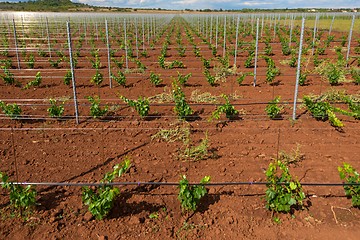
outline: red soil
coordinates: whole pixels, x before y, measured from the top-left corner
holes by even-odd
[[[230,76],[216,87],[212,87],[204,80],[202,62],[194,54],[184,32],[182,36],[183,45],[187,46],[186,57],[178,57],[174,33],[171,39],[168,61],[179,59],[186,65],[185,69],[162,70],[157,63],[161,45],[156,50],[149,50],[149,58],[138,58],[148,67],[144,74],[134,73],[127,74],[127,87],[121,87],[114,83],[113,89],[108,88],[107,68],[102,69],[106,81],[99,87],[95,87],[88,81],[95,71],[90,69],[89,61],[82,55],[76,73],[78,97],[80,101],[80,124],[76,125],[74,119],[59,121],[43,118],[47,114],[43,99],[53,97],[72,97],[72,90],[61,82],[67,68],[63,62],[60,69],[50,70],[47,62],[36,63],[34,70],[12,71],[23,85],[32,78],[18,76],[35,76],[36,71],[41,71],[44,79],[39,88],[26,90],[1,83],[0,99],[36,99],[29,105],[22,105],[23,115],[40,116],[39,120],[1,120],[0,169],[13,179],[22,182],[97,182],[127,155],[133,163],[129,173],[116,180],[135,182],[145,181],[177,182],[184,173],[191,182],[197,182],[206,175],[211,176],[211,182],[257,182],[266,181],[264,171],[280,150],[290,153],[299,143],[304,159],[295,166],[291,166],[291,173],[302,182],[341,183],[337,169],[345,161],[359,170],[360,142],[359,121],[338,115],[345,125],[342,131],[338,131],[327,122],[316,121],[302,107],[297,110],[298,120],[291,121],[295,79],[295,69],[279,63],[285,58],[281,53],[279,44],[273,44],[275,62],[282,72],[276,79],[278,83],[271,86],[265,82],[266,63],[263,59],[259,60],[258,86],[252,87],[252,77],[247,77],[241,87],[235,82],[236,76]],[[351,200],[346,198],[342,187],[304,186],[306,197],[305,209],[292,215],[276,214],[282,223],[275,223],[271,212],[265,209],[265,186],[249,185],[209,187],[209,194],[202,200],[199,208],[184,225],[186,217],[181,211],[176,187],[166,186],[120,186],[121,194],[109,216],[101,221],[94,220],[81,202],[81,187],[37,187],[39,204],[27,220],[11,217],[8,192],[1,189],[1,205],[0,237],[9,239],[196,239],[355,239],[359,237],[360,210],[351,207]],[[237,109],[244,109],[240,119],[227,122],[222,118],[220,122],[207,122],[208,118],[216,108],[215,104],[191,105],[200,118],[188,123],[193,143],[198,144],[207,131],[210,147],[217,157],[197,161],[182,161],[177,158],[178,150],[184,148],[180,142],[168,143],[150,138],[160,130],[172,127],[177,118],[173,112],[173,105],[152,105],[150,111],[153,118],[142,120],[118,99],[118,94],[134,99],[140,96],[153,96],[163,92],[166,85],[170,90],[173,77],[177,77],[177,72],[193,74],[184,90],[188,99],[195,89],[215,95],[236,93],[241,97],[231,101]],[[90,95],[98,95],[104,104],[122,104],[114,113],[115,117],[95,121],[89,116],[89,106],[85,97]],[[299,88],[299,99],[309,93],[320,94],[330,89],[330,84],[317,75],[311,75],[307,85]],[[266,104],[278,94],[286,104],[282,120],[269,120],[264,111]],[[150,71],[162,74],[164,87],[153,87],[149,81]],[[360,87],[346,81],[334,89],[344,89],[350,94],[359,93]],[[211,50],[198,38],[194,39],[206,59],[211,58]],[[254,71],[243,67],[248,52],[239,52],[239,72]],[[66,105],[65,115],[74,116],[74,109],[70,99]],[[336,58],[334,51],[328,48],[324,57]],[[106,51],[101,51],[102,65],[107,66]],[[153,212],[159,213],[157,218],[148,217]],[[96,46],[105,45],[99,41]]]

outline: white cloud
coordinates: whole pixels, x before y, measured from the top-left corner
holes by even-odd
[[[274,2],[269,2],[253,1],[246,1],[241,4],[243,5],[251,7],[256,7],[268,5],[274,4]]]

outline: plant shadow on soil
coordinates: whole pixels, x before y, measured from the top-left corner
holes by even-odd
[[[199,114],[201,114],[201,111],[195,111],[197,112],[193,112],[195,113],[189,116],[185,116],[184,119],[188,122],[193,122],[199,120],[201,120],[202,119]]]
[[[208,209],[209,211],[209,207],[220,201],[220,195],[218,194],[207,194],[200,200],[198,208],[194,211],[189,214],[186,218],[184,222],[188,222],[196,213],[204,214]]]
[[[296,119],[300,119],[300,117],[301,117],[307,113],[308,111],[309,110],[304,110],[304,111],[297,115],[296,114]],[[335,130],[340,133],[345,133],[345,130],[343,128],[339,127],[334,127]],[[321,121],[323,120],[319,120],[317,121]],[[325,122],[324,120],[323,122]]]
[[[125,117],[123,116],[115,116],[115,114],[110,114],[108,115],[107,115],[103,117],[100,118],[100,121],[103,122],[119,121],[121,121],[125,119]],[[90,117],[85,121],[87,122],[92,120],[94,119]]]
[[[242,83],[238,85],[241,86],[245,86],[249,87],[254,86],[254,83],[252,82],[250,83]],[[261,85],[256,83],[256,87],[261,87],[259,86]]]
[[[311,85],[309,80],[306,81],[306,82],[301,85],[298,86],[310,86]]]
[[[115,160],[117,160],[128,155],[131,152],[139,149],[145,146],[151,142],[145,142],[116,156],[107,158],[107,160],[102,163],[95,166],[90,169],[72,177],[64,180],[61,182],[69,182],[78,178],[78,177],[82,177],[86,175],[87,174],[91,173],[100,168],[106,166]],[[49,191],[57,187],[58,186],[50,186],[39,192],[44,192]]]
[[[109,84],[105,83],[107,84],[101,84],[97,86],[93,83],[89,83],[87,84],[77,84],[76,87],[79,88],[90,88],[96,86],[94,87],[103,88],[109,88]]]
[[[148,216],[151,212],[156,212],[160,210],[165,207],[165,204],[154,204],[144,201],[128,203],[127,202],[132,196],[134,194],[144,193],[148,193],[155,189],[160,187],[160,185],[153,185],[151,186],[138,186],[133,189],[123,191],[120,195],[116,200],[113,208],[111,212],[108,217],[110,219],[116,219],[121,217],[134,215],[139,214],[146,211]]]
[[[152,121],[158,119],[159,119],[163,116],[162,115],[161,113],[152,113],[154,114],[150,114],[142,119],[144,119],[144,120],[148,121]]]
[[[167,86],[166,84],[162,83],[155,86],[157,88],[163,88]]]
[[[152,204],[145,201],[126,203],[131,198],[133,194],[149,194],[152,190],[157,189],[161,186],[159,185],[152,185],[150,186],[138,186],[135,188],[123,191],[117,199],[114,204],[113,209],[108,217],[110,219],[139,214],[143,212],[147,212],[147,215],[153,212],[156,212],[166,207],[166,204]],[[198,213],[202,214],[208,210],[210,206],[220,201],[220,194],[208,194],[201,199],[198,209],[190,215],[189,215],[187,220],[189,220],[194,214]],[[163,181],[160,178],[159,182]]]
[[[41,205],[37,207],[40,210],[45,210],[56,209],[56,208],[60,203],[64,201],[64,200],[68,194],[66,194],[67,191],[62,187],[56,187],[58,188],[53,191],[49,191],[45,193],[42,193],[40,198],[37,202]]]
[[[208,194],[202,198],[199,205],[198,209],[195,211],[198,212],[203,213],[207,211],[211,205],[213,205],[218,202],[220,201],[220,195],[218,194]]]
[[[8,206],[9,205],[9,201],[7,201],[5,202],[0,204],[0,209],[2,209]],[[4,199],[6,195],[7,194],[0,194],[1,198]]]
[[[48,84],[46,84],[36,87],[39,88],[49,88],[58,86],[58,84],[52,83]]]
[[[194,83],[196,84],[185,83],[184,86],[189,87],[202,87],[202,85],[200,84]]]
[[[280,114],[279,114],[273,118],[271,119],[275,121],[284,120],[284,117]]]
[[[277,80],[279,81],[275,81],[269,84],[269,85],[273,87],[277,86],[284,85],[281,81]]]
[[[19,119],[19,122],[22,123],[32,124],[43,123],[47,121],[46,119],[39,119],[33,118],[21,117],[21,119]]]

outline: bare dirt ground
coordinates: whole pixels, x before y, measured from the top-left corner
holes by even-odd
[[[80,124],[76,126],[74,118],[59,120],[48,119],[18,120],[2,119],[0,123],[1,158],[0,169],[9,175],[13,181],[28,182],[97,182],[118,163],[127,156],[131,159],[132,167],[119,181],[140,182],[178,182],[184,173],[191,182],[198,182],[206,175],[211,176],[211,182],[266,182],[264,171],[280,151],[291,153],[298,145],[303,158],[296,166],[291,166],[291,173],[304,183],[341,183],[337,169],[345,161],[359,170],[360,142],[359,121],[339,115],[345,126],[341,132],[327,122],[317,121],[303,108],[298,108],[296,121],[291,120],[296,70],[280,63],[285,57],[281,55],[280,44],[274,44],[274,59],[281,72],[276,84],[270,85],[265,82],[265,60],[259,59],[258,86],[252,87],[252,77],[247,77],[240,87],[236,82],[236,76],[230,76],[216,87],[212,87],[204,80],[202,63],[193,53],[185,34],[182,33],[183,44],[187,46],[186,56],[181,58],[177,55],[175,37],[171,38],[168,60],[180,59],[186,65],[185,69],[162,70],[156,61],[161,49],[149,50],[149,58],[139,57],[148,68],[144,73],[127,73],[127,87],[116,86],[110,89],[107,80],[99,87],[94,86],[88,81],[94,73],[84,55],[76,71],[78,96],[80,104]],[[265,208],[265,185],[242,185],[209,187],[209,194],[201,201],[199,209],[185,222],[187,216],[181,212],[176,186],[120,186],[121,193],[108,217],[100,221],[93,219],[81,202],[81,187],[60,187],[38,186],[38,205],[30,217],[25,219],[13,217],[7,190],[1,190],[0,207],[0,239],[233,239],[359,239],[360,210],[351,207],[351,200],[346,198],[342,186],[303,186],[306,194],[305,208],[292,214],[277,214],[281,223],[274,222],[272,213]],[[171,89],[171,83],[178,72],[194,74],[183,89],[188,99],[196,89],[216,95],[236,93],[238,97],[231,100],[237,110],[242,110],[239,119],[228,121],[223,117],[219,121],[207,122],[208,118],[217,107],[213,104],[191,104],[197,115],[197,119],[186,123],[179,122],[173,111],[173,104],[151,104],[150,118],[142,119],[118,99],[119,94],[135,99],[139,96],[149,97]],[[47,107],[41,99],[53,97],[72,97],[72,89],[61,82],[67,67],[51,70],[45,62],[34,65],[36,69],[16,72],[15,76],[24,76],[22,84],[38,71],[43,71],[44,80],[40,87],[24,90],[18,87],[1,84],[0,99],[34,99],[27,105],[23,103],[23,114],[30,116],[45,116]],[[191,129],[191,142],[196,145],[208,134],[211,157],[198,161],[183,161],[177,157],[184,145],[180,142],[168,143],[151,137],[161,129],[173,128],[176,124]],[[106,117],[100,120],[91,118],[85,97],[97,94],[103,103],[120,105],[113,112],[114,117]],[[308,85],[300,87],[299,98],[309,93],[320,94],[331,89],[330,84],[317,75],[310,75]],[[281,120],[269,120],[264,111],[266,104],[279,94],[286,105]],[[333,89],[345,90],[350,94],[359,93],[360,87],[350,82],[345,82]],[[153,87],[148,80],[151,71],[161,74],[164,81],[161,87]],[[205,57],[210,59],[211,53],[199,38],[194,38]],[[242,66],[247,54],[240,52],[238,71],[253,71]],[[73,106],[69,100],[65,108],[65,116],[73,116]],[[325,57],[336,58],[334,51],[328,48]],[[105,64],[107,55],[104,51],[101,56]],[[106,77],[107,68],[103,68],[102,71]],[[15,165],[19,171],[16,177]]]

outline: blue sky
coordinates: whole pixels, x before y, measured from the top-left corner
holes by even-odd
[[[79,2],[97,6],[106,6],[138,8],[153,8],[176,9],[203,9],[207,8],[212,9],[231,9],[254,8],[360,8],[360,0],[317,0],[313,1],[305,0],[73,0],[73,2]],[[20,0],[6,0],[12,2],[17,2]]]

